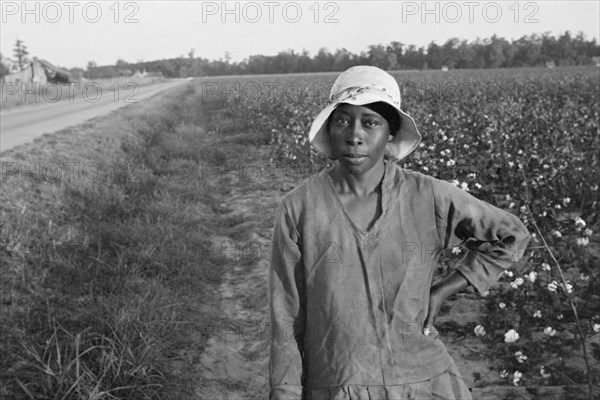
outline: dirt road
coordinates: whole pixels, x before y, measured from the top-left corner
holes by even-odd
[[[29,142],[45,133],[51,133],[72,125],[78,124],[95,117],[106,114],[121,107],[141,101],[161,91],[188,81],[182,78],[164,83],[148,86],[139,87],[137,91],[133,88],[127,88],[118,94],[112,90],[105,90],[101,92],[95,92],[92,88],[88,94],[88,100],[81,97],[76,98],[72,101],[67,100],[32,106],[26,106],[0,112],[0,152]],[[40,96],[40,102],[44,100]]]

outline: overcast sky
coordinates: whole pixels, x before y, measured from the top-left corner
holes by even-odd
[[[370,44],[387,44],[392,41],[421,46],[433,41],[441,44],[451,37],[471,40],[488,37],[495,34],[512,40],[533,33],[551,32],[554,36],[568,30],[575,34],[581,31],[589,38],[600,38],[600,1],[465,1],[379,1],[291,2],[285,1],[227,2],[224,8],[221,1],[100,1],[94,2],[58,1],[54,2],[28,1],[22,7],[23,1],[1,1],[2,15],[0,49],[3,55],[13,58],[13,48],[17,37],[25,42],[30,54],[64,67],[85,67],[91,59],[101,65],[114,64],[119,57],[129,62],[145,61],[186,56],[193,47],[196,57],[220,59],[229,51],[232,61],[239,61],[253,54],[273,55],[287,48],[299,52],[306,48],[313,56],[322,46],[330,49],[345,48],[356,53],[367,49]]]

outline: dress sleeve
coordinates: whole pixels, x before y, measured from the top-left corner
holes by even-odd
[[[444,249],[465,244],[468,250],[456,267],[476,289],[480,293],[485,293],[494,282],[498,280],[502,272],[510,267],[521,259],[531,238],[527,229],[518,217],[478,199],[450,183],[432,178],[437,227],[438,233]]]
[[[305,317],[306,313],[303,264],[300,249],[300,237],[282,201],[278,208],[273,235],[269,283],[271,330],[271,340],[269,365],[270,379],[270,400],[282,400],[301,399],[303,386],[303,342],[305,327]]]

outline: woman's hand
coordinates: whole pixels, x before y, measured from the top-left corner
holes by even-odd
[[[425,320],[424,325],[423,334],[427,336],[433,331],[435,321],[443,303],[447,300],[446,299],[455,293],[465,289],[469,284],[463,275],[457,271],[453,271],[448,277],[431,288],[428,314]]]

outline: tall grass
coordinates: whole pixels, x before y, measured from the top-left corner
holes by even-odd
[[[1,205],[2,229],[0,233],[2,306],[1,380],[0,395],[3,399],[136,399],[191,398],[195,379],[191,372],[195,358],[189,354],[189,349],[200,350],[204,344],[201,327],[216,317],[211,310],[217,301],[211,288],[221,280],[222,261],[208,253],[207,229],[203,224],[200,210],[212,210],[213,198],[198,181],[198,163],[215,154],[207,148],[201,124],[203,119],[197,92],[190,86],[179,89],[132,120],[133,109],[120,111],[114,123],[135,131],[134,139],[123,142],[120,148],[104,148],[98,163],[109,165],[118,157],[121,165],[128,165],[96,180],[76,179],[71,181],[37,182],[13,176],[2,176],[4,197]],[[73,154],[84,150],[73,148]]]

